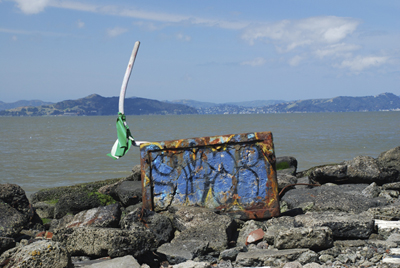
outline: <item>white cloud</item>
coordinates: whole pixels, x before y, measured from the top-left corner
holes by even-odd
[[[179,40],[185,41],[189,42],[187,41],[191,41],[191,37],[187,35],[181,34],[183,33],[178,33],[177,35],[176,33],[176,38]]]
[[[253,60],[247,61],[242,62],[241,65],[249,65],[254,67],[259,66],[261,66],[265,64],[266,60],[264,58],[260,57],[254,59]]]
[[[115,37],[120,35],[128,31],[129,30],[124,28],[118,27],[113,27],[115,28],[107,29],[107,31],[106,31],[108,36],[111,37]]]
[[[36,14],[42,12],[45,8],[49,4],[50,0],[13,0],[17,3],[17,6],[23,13],[28,14]]]
[[[300,63],[304,58],[298,55],[295,56],[289,60],[289,65],[294,66],[298,66]]]
[[[17,36],[13,35],[12,37],[12,41],[17,41],[18,40]]]
[[[152,22],[142,21],[136,21],[132,23],[134,24],[133,25],[141,28],[148,31],[153,31],[160,30],[166,27],[168,25],[164,24],[156,24]]]
[[[357,56],[356,58],[344,60],[341,64],[335,67],[348,68],[353,71],[358,72],[370,67],[374,67],[379,66],[388,62],[389,58],[385,56],[367,56],[363,57],[361,56]]]
[[[174,14],[159,12],[153,12],[139,9],[135,8],[128,8],[111,5],[106,6],[93,4],[85,4],[77,2],[71,1],[53,1],[49,4],[53,7],[76,10],[111,15],[117,16],[128,17],[139,19],[155,21],[166,23],[178,23],[202,25],[210,27],[216,27],[228,29],[242,29],[248,25],[248,22],[228,21],[216,19],[212,19],[185,15]]]
[[[321,44],[333,44],[341,41],[349,35],[354,32],[359,24],[359,21],[351,18],[346,18],[331,16],[326,16],[324,17],[314,17],[298,20],[283,20],[276,23],[263,24],[256,26],[249,26],[242,35],[242,38],[251,44],[253,44],[257,41],[264,41],[275,44],[279,48],[281,52],[286,52],[302,46]]]
[[[78,20],[76,24],[78,28],[83,28],[85,25],[85,23],[80,20]]]
[[[326,46],[319,48],[315,51],[315,54],[321,59],[325,57],[332,56],[350,57],[352,52],[361,49],[361,46],[353,44],[339,43],[338,44],[334,44]]]

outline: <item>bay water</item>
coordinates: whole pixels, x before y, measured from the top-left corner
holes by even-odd
[[[294,156],[298,161],[298,170],[304,170],[314,166],[331,163],[338,163],[362,155],[378,157],[380,153],[400,145],[400,112],[354,112],[352,113],[317,113],[233,115],[193,115],[127,116],[127,122],[135,139],[139,141],[158,141],[207,136],[244,133],[260,131],[269,131],[273,133],[276,156]],[[133,166],[140,163],[139,148],[133,147],[122,159],[114,160],[106,155],[110,150],[117,137],[115,125],[116,116],[70,117],[0,117],[0,184],[11,183],[20,185],[29,196],[40,189],[124,177],[130,174]]]

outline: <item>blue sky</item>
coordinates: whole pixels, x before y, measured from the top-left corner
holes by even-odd
[[[400,1],[370,0],[336,1],[315,0],[291,1],[224,1],[191,1],[173,0],[169,1],[99,0],[0,0],[0,101],[9,102],[37,99],[53,102],[84,97],[96,93],[106,97],[118,96],[127,64],[135,41],[141,42],[126,95],[162,100],[189,99],[221,103],[235,101],[266,100],[291,100],[345,96],[366,96],[389,92],[400,95]]]

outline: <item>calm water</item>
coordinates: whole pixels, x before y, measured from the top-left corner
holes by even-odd
[[[349,160],[359,155],[365,155],[376,157],[382,152],[400,145],[400,112],[367,112],[365,113],[330,113],[239,115],[191,115],[169,116],[127,116],[128,123],[136,140],[156,141],[205,136],[242,133],[257,131],[269,131],[273,132],[276,156],[283,156],[287,155],[296,157],[299,163],[298,169],[302,170],[318,165]],[[101,116],[97,117],[34,117],[28,118],[0,117],[0,183],[14,183],[20,185],[29,195],[43,188],[61,186],[120,177],[129,175],[133,166],[139,163],[139,148],[132,148],[122,159],[114,160],[107,156],[116,138],[115,120],[117,116]]]

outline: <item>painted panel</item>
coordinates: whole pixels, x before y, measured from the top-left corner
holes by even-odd
[[[141,154],[141,166],[143,189],[143,206],[148,209],[159,211],[165,210],[172,205],[200,206],[212,209],[220,213],[228,213],[240,219],[265,219],[279,215],[278,189],[276,176],[274,146],[271,132],[256,132],[251,133],[195,138],[142,144],[140,148]]]

